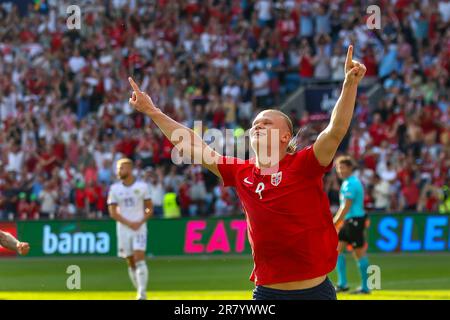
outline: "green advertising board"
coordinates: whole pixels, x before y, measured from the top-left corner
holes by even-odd
[[[148,240],[147,253],[154,256],[210,255],[235,254],[250,254],[251,252],[247,237],[246,222],[242,216],[233,218],[161,219],[151,219],[148,223]],[[115,256],[117,251],[116,223],[111,220],[80,220],[78,221],[31,221],[17,222],[15,226],[17,235],[21,239],[31,244],[30,256]],[[367,232],[369,252],[441,252],[450,251],[450,232],[449,215],[409,214],[370,214],[370,226]]]
[[[82,255],[111,256],[117,251],[116,247],[117,243],[116,239],[115,224],[113,221],[99,221],[78,220],[74,221],[41,221],[17,222],[17,231],[19,238],[30,243],[30,248],[29,256],[61,256]]]
[[[246,235],[246,223],[244,219],[211,219],[153,219],[148,222],[148,240],[147,253],[156,256],[166,256],[209,254],[251,253]],[[31,250],[28,256],[115,256],[117,251],[116,221],[108,220],[79,220],[75,221],[26,221],[17,223],[17,234],[19,238],[30,243]]]

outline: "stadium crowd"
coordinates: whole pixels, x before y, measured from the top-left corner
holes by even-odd
[[[280,105],[292,91],[315,80],[334,80],[338,87],[344,76],[343,67],[347,45],[354,44],[356,57],[367,66],[366,77],[381,85],[385,93],[374,106],[364,93],[358,97],[352,128],[340,151],[352,154],[366,189],[365,206],[369,210],[450,212],[450,109],[448,103],[450,62],[450,1],[372,0],[381,7],[381,30],[369,30],[366,24],[368,1],[273,1],[269,0],[149,1],[78,1],[82,11],[81,30],[69,30],[66,23],[68,1],[34,1],[25,14],[12,4],[4,4],[0,9],[0,206],[0,219],[79,218],[99,218],[107,215],[106,197],[110,184],[115,181],[115,162],[123,156],[135,160],[135,175],[149,183],[156,216],[163,217],[165,196],[176,193],[181,216],[240,214],[239,203],[232,189],[222,187],[217,178],[197,165],[174,166],[171,159],[171,144],[147,117],[135,112],[127,103],[131,92],[126,78],[131,74],[165,113],[190,127],[199,119],[203,127],[195,126],[199,133],[209,128],[232,129],[237,137],[250,126],[253,116],[262,109]],[[304,111],[301,115],[294,111],[291,115],[297,127],[303,129],[300,139],[306,144],[316,136],[328,121]],[[338,204],[339,180],[333,171],[325,177],[325,185],[334,213]]]

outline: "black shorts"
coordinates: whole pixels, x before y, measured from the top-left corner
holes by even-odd
[[[256,286],[253,292],[253,299],[256,300],[337,300],[335,288],[329,278],[327,277],[322,283],[315,287],[299,290],[282,290],[269,288],[262,286]]]
[[[339,241],[343,241],[348,243],[354,248],[362,248],[365,244],[365,238],[364,233],[365,229],[366,217],[361,217],[357,218],[351,218],[344,221],[344,224],[340,231],[338,235]]]

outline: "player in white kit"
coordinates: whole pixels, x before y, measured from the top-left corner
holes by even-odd
[[[150,195],[149,188],[146,183],[138,181],[132,174],[133,164],[132,160],[125,158],[117,161],[117,176],[121,181],[113,184],[110,189],[107,202],[110,215],[117,222],[118,256],[127,260],[130,279],[137,290],[137,300],[143,300],[147,299],[146,292],[148,277],[148,269],[146,263],[145,257],[147,238],[147,230],[146,221],[153,215],[153,207]]]

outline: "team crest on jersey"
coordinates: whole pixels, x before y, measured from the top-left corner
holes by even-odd
[[[140,194],[140,191],[137,189],[135,189],[134,192],[137,196],[138,195]]]
[[[281,171],[276,173],[275,173],[271,175],[271,183],[273,186],[277,186],[281,183],[282,177],[282,173]]]

